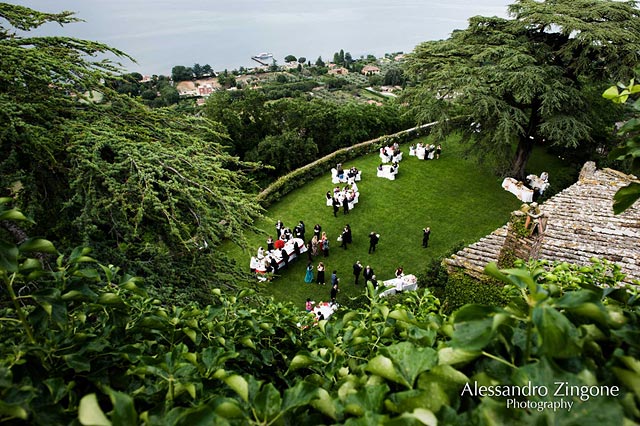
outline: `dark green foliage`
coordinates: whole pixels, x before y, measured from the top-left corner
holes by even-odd
[[[509,166],[504,172],[523,180],[532,147],[538,144],[588,148],[600,145],[607,147],[611,138],[605,135],[613,122],[601,120],[616,112],[597,99],[598,88],[603,82],[630,77],[639,60],[640,32],[640,13],[633,2],[577,0],[564,0],[549,2],[517,1],[508,8],[513,19],[490,17],[471,17],[468,29],[455,31],[448,40],[426,42],[418,46],[407,62],[407,72],[419,82],[411,97],[412,105],[423,122],[440,121],[435,133],[440,136],[462,130],[466,139],[473,142],[483,153],[500,155]],[[515,144],[517,148],[514,156],[512,148]]]
[[[147,295],[140,280],[120,272],[117,267],[101,265],[89,256],[89,250],[80,248],[56,258],[54,271],[46,270],[32,256],[38,252],[57,254],[54,246],[46,240],[30,240],[17,247],[0,234],[0,280],[11,306],[0,306],[0,372],[0,420],[5,424],[124,424],[170,425],[215,424],[468,424],[477,417],[497,419],[504,424],[568,424],[586,418],[609,424],[637,423],[640,418],[635,407],[638,355],[637,288],[618,288],[622,274],[610,265],[596,262],[590,267],[554,266],[547,273],[536,264],[503,272],[489,266],[488,272],[505,284],[512,298],[508,307],[465,305],[448,318],[440,313],[438,300],[428,291],[411,292],[380,300],[371,286],[353,309],[339,311],[327,321],[313,322],[313,316],[293,306],[261,298],[248,289],[234,295],[212,290],[210,305],[167,308]],[[616,397],[564,398],[574,403],[572,410],[505,409],[505,397],[476,395],[463,389],[477,385],[546,386],[552,393],[558,380],[577,386],[616,386]],[[27,219],[16,209],[8,208],[9,199],[0,199],[0,220],[21,224]],[[532,403],[555,400],[532,396]]]
[[[218,125],[201,118],[187,118],[169,111],[150,110],[130,97],[111,90],[103,82],[114,82],[116,69],[108,62],[93,63],[84,57],[106,52],[121,53],[100,44],[67,38],[22,38],[3,28],[0,40],[0,151],[0,187],[9,192],[23,210],[43,219],[36,224],[26,223],[21,231],[36,235],[46,233],[62,247],[74,247],[81,244],[92,245],[100,256],[107,256],[134,273],[147,276],[152,285],[171,276],[175,288],[194,286],[194,293],[213,286],[230,285],[239,274],[214,248],[224,238],[243,245],[243,233],[260,213],[260,208],[243,192],[254,190],[244,173],[256,166],[239,162],[224,152],[220,144],[226,140]],[[27,9],[2,4],[0,14],[22,13],[28,19],[68,22],[68,15],[41,15]],[[176,93],[172,86],[158,78],[165,100]],[[126,82],[139,76],[132,75],[116,81]],[[7,21],[12,22],[16,19],[12,14]]]
[[[489,279],[477,279],[461,272],[457,272],[449,275],[448,280],[445,286],[445,293],[443,301],[443,306],[446,312],[450,313],[467,304],[480,304],[492,306],[505,306],[508,302],[508,298],[504,291],[503,285],[495,280]]]
[[[312,162],[319,156],[327,155],[341,148],[348,147],[380,135],[393,133],[411,126],[410,119],[402,116],[403,108],[396,104],[388,103],[380,107],[351,103],[340,105],[316,99],[310,102],[303,98],[271,100],[271,96],[286,91],[311,90],[314,82],[295,82],[282,85],[267,85],[263,91],[253,90],[244,90],[237,93],[217,92],[210,97],[205,107],[205,116],[225,125],[233,145],[232,152],[242,159],[261,162],[274,168],[256,176],[259,181],[267,183],[290,171]]]
[[[281,177],[270,185],[258,195],[257,199],[265,208],[277,201],[293,190],[302,186],[306,183],[327,172],[338,163],[345,163],[349,160],[377,150],[383,146],[391,145],[395,142],[402,143],[413,139],[421,135],[429,134],[429,127],[423,127],[421,128],[415,128],[367,141],[338,150],[315,161],[303,167],[301,167]]]
[[[623,125],[619,132],[622,137],[626,139],[626,142],[610,153],[610,159],[619,161],[622,160],[630,163],[630,169],[637,174],[640,169],[640,119],[637,117],[640,110],[640,100],[637,100],[630,105],[634,116]],[[613,209],[616,214],[620,214],[633,205],[640,197],[640,184],[637,180],[618,190],[614,198],[614,202]],[[634,96],[640,92],[640,85],[635,84],[633,79],[627,87],[619,83],[621,90],[614,86],[609,88],[602,96],[617,104],[624,104],[628,100],[630,96]]]
[[[171,77],[174,82],[186,81],[190,80],[194,78],[194,73],[192,68],[183,66],[181,65],[177,65],[172,68],[172,72]]]

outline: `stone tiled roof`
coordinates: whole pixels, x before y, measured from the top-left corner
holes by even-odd
[[[620,265],[622,270],[627,276],[625,281],[640,280],[640,202],[636,202],[633,206],[620,215],[613,215],[612,202],[615,192],[635,177],[610,169],[596,170],[592,163],[587,163],[581,174],[579,181],[551,198],[541,205],[541,210],[547,215],[548,219],[540,252],[539,258],[554,261],[564,261],[577,264],[588,264],[590,258],[595,257],[612,261]],[[506,237],[507,229],[506,225],[445,260],[446,266],[462,268],[471,275],[480,277],[486,264],[497,259]]]

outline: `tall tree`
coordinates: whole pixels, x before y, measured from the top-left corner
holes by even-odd
[[[495,151],[510,159],[509,174],[522,179],[533,147],[537,144],[557,144],[574,147],[590,139],[595,124],[587,112],[594,90],[583,90],[611,80],[628,79],[640,58],[640,17],[635,1],[583,0],[556,0],[542,1],[520,0],[508,7],[511,19],[491,17],[472,17],[466,30],[455,31],[449,39],[421,43],[409,57],[407,63],[408,74],[420,80],[419,86],[409,94],[413,107],[422,121],[439,121],[436,134],[441,136],[460,131],[465,139],[474,141],[486,152]],[[511,156],[513,145],[517,146],[515,157]]]
[[[181,65],[177,65],[172,68],[172,81],[177,82],[191,80],[194,76],[192,68],[183,66]]]
[[[122,52],[98,43],[62,37],[21,37],[14,29],[29,30],[48,22],[67,23],[76,21],[70,13],[45,14],[24,7],[0,4],[0,55],[0,195],[12,195],[18,206],[38,220],[25,232],[52,237],[61,249],[87,243],[98,250],[98,255],[113,259],[133,272],[152,276],[157,284],[169,278],[172,286],[200,284],[202,288],[227,282],[233,269],[214,247],[222,240],[231,239],[243,245],[243,230],[249,229],[260,210],[243,191],[251,187],[243,171],[254,167],[226,154],[221,145],[226,139],[219,125],[203,119],[184,117],[174,111],[149,109],[131,97],[119,94],[104,84],[114,78],[118,69],[108,62],[95,61],[92,57],[105,52],[123,56]],[[175,95],[175,89],[167,84],[163,94],[168,98]]]

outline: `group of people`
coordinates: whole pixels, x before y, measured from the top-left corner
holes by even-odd
[[[356,167],[352,167],[348,170],[344,170],[342,163],[338,163],[335,169],[332,169],[332,177],[333,183],[343,183],[347,182],[351,184],[355,182],[355,181],[359,181],[361,177],[361,173]]]
[[[393,162],[391,165],[381,164],[377,167],[377,177],[388,178],[386,179],[394,180],[398,172],[399,166],[397,162]]]
[[[418,143],[415,145],[411,145],[409,155],[418,157],[419,159],[426,160],[439,159],[442,151],[442,148],[440,144],[436,145],[432,144],[426,144]]]
[[[342,190],[338,185],[332,191],[328,191],[325,195],[327,206],[332,206],[334,217],[336,217],[341,207],[343,208],[343,214],[348,214],[351,209],[353,209],[359,198],[359,194],[357,186],[354,181],[354,183],[343,187]]]
[[[392,146],[388,146],[380,148],[380,158],[383,163],[399,163],[402,159],[402,153],[397,142],[395,142]]]

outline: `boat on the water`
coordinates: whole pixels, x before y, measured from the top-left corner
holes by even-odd
[[[253,59],[264,60],[268,60],[273,58],[273,54],[271,53],[260,53],[252,57]]]

